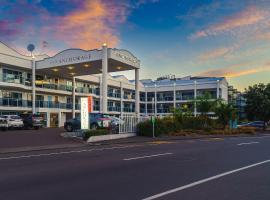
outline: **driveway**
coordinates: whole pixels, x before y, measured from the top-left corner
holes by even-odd
[[[35,149],[39,148],[54,147],[64,147],[66,146],[70,147],[82,144],[83,142],[78,140],[67,138],[63,138],[60,134],[66,131],[62,128],[41,128],[43,129],[35,130],[16,130],[0,131],[0,153],[19,150],[25,150],[34,148]]]

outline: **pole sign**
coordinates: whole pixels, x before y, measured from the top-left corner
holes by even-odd
[[[80,116],[81,122],[81,129],[89,129],[89,114],[88,110],[89,112],[88,103],[88,97],[83,97],[80,99],[81,109],[81,116],[80,114],[81,118]]]

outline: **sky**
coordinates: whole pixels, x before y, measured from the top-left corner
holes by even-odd
[[[23,54],[27,54],[26,48],[27,44],[32,43],[36,45],[36,53],[45,53],[52,56],[58,52],[68,48],[79,48],[87,50],[98,48],[105,42],[111,47],[126,49],[130,51],[141,60],[141,78],[150,78],[154,79],[161,76],[172,74],[181,77],[190,75],[195,76],[225,76],[228,80],[229,84],[240,90],[257,83],[268,83],[270,79],[270,0],[0,0],[0,40]],[[127,72],[126,74],[131,80],[134,76],[134,72]]]

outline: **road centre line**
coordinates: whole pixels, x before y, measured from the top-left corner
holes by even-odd
[[[13,159],[28,158],[39,157],[46,156],[61,155],[65,154],[80,153],[84,152],[101,151],[106,150],[119,149],[135,147],[142,146],[140,145],[129,145],[127,146],[121,146],[111,147],[95,149],[87,149],[72,151],[55,152],[50,153],[36,154],[24,155],[20,156],[16,156],[4,157],[0,158],[0,162],[2,160],[9,160]]]
[[[149,158],[162,156],[174,154],[172,153],[163,153],[161,154],[148,155],[144,156],[137,157],[122,159],[125,161],[135,160],[140,159]]]
[[[260,142],[250,142],[246,143],[241,143],[237,144],[238,146],[247,145],[254,144],[258,144]]]
[[[208,182],[222,177],[232,174],[251,168],[268,163],[270,162],[270,159],[260,162],[256,163],[243,167],[233,170],[216,175],[211,177],[194,182],[186,185],[169,190],[152,196],[142,199],[143,200],[153,200],[158,198],[163,197],[167,195],[181,191],[195,186]]]

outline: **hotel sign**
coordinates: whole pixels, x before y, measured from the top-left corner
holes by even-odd
[[[119,57],[124,60],[127,61],[137,64],[135,63],[138,63],[138,60],[131,57],[117,52],[116,55],[118,57]]]
[[[79,62],[83,62],[90,61],[91,59],[91,55],[90,53],[85,55],[74,56],[62,58],[51,60],[49,64],[54,65],[59,65],[64,64],[64,65],[76,62],[76,63]]]
[[[88,104],[89,106],[88,101],[88,97],[83,97],[80,99],[81,109],[81,118],[80,116],[81,122],[81,127],[82,131],[84,129],[89,129],[89,111]]]

